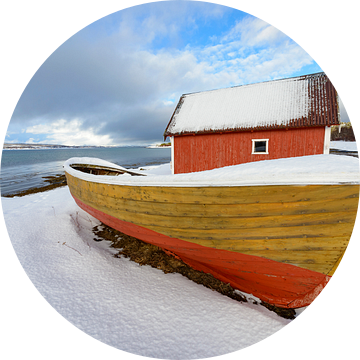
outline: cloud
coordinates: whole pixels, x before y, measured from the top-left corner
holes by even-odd
[[[212,66],[212,72],[218,75],[222,73],[226,79],[233,79],[232,85],[237,85],[279,78],[289,76],[306,66],[314,63],[313,59],[300,47],[280,31],[261,20],[250,16],[248,16],[237,22],[220,40],[220,43],[209,46],[203,49],[198,49],[197,58]]]
[[[22,129],[35,140],[34,134],[38,134],[41,142],[81,145],[85,144],[122,145],[127,143],[143,145],[159,141],[181,94],[261,81],[288,76],[314,62],[307,53],[282,33],[270,25],[249,15],[224,7],[206,3],[192,2],[167,2],[147,4],[124,10],[98,21],[76,34],[61,46],[47,59],[34,76],[23,93],[13,115],[8,132],[11,142],[16,137],[15,133]],[[229,27],[224,19],[233,24]]]
[[[27,128],[25,132],[32,135],[45,135],[42,141],[36,141],[37,143],[52,144],[77,145],[79,144],[84,145],[110,145],[112,141],[108,135],[98,135],[92,127],[86,129],[82,129],[82,121],[76,119],[69,121],[61,119],[47,124],[38,124]],[[27,143],[35,143],[34,137],[30,137]]]
[[[232,41],[236,39],[240,40],[243,46],[255,47],[264,45],[275,44],[289,38],[287,36],[276,28],[260,19],[253,17],[248,16],[240,21],[238,21],[234,27],[223,37],[223,41]]]
[[[167,99],[170,93],[175,100],[180,97],[182,89],[195,90],[194,80],[204,75],[194,55],[187,51],[163,51],[156,54],[149,51],[139,51],[126,53],[115,51],[114,46],[105,48],[100,44],[92,47],[83,42],[73,41],[62,48],[42,66],[26,88],[14,113],[12,124],[28,124],[32,131],[41,126],[49,132],[56,130],[57,121],[68,121],[68,124],[77,125],[75,119],[82,122],[75,131],[85,131],[90,126],[94,135],[104,135],[104,131],[110,131],[108,135],[116,145],[122,143],[121,139],[143,140],[143,144],[147,143],[146,136],[152,135],[147,141],[156,141],[160,139],[173,111],[174,104],[164,103],[162,99]],[[150,131],[138,131],[149,127],[149,118],[154,120]],[[81,140],[84,136],[75,138]],[[106,126],[100,127],[103,122]]]

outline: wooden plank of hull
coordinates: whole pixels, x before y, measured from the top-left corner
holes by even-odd
[[[249,218],[249,214],[255,217],[278,216],[298,215],[309,214],[334,212],[351,210],[354,202],[353,198],[335,198],[337,197],[311,201],[311,207],[307,201],[282,202],[274,203],[256,203],[236,204],[230,203],[225,206],[219,206],[219,204],[206,204],[208,205],[193,203],[174,203],[174,198],[172,203],[166,202],[153,202],[139,199],[137,200],[121,198],[124,207],[123,211],[137,214],[139,211],[139,201],[142,201],[142,213],[150,215],[156,215],[164,213],[168,216],[174,216],[178,217],[189,216],[201,218],[204,217],[224,217]],[[98,197],[101,202],[107,202],[109,197],[111,197],[107,191],[106,194],[99,193]],[[83,196],[91,199],[91,193],[84,193]],[[112,195],[112,198],[118,198]]]
[[[307,185],[289,186],[283,185],[261,186],[247,186],[231,187],[227,186],[209,187],[172,187],[150,186],[122,186],[92,182],[84,182],[88,185],[83,184],[84,188],[91,187],[99,193],[106,191],[107,196],[122,199],[148,201],[154,203],[158,202],[174,204],[174,196],[177,204],[212,204],[217,205],[263,203],[284,203],[319,200],[324,201],[327,199],[341,199],[349,197],[358,197],[358,185]],[[72,183],[84,181],[80,179],[74,178]],[[67,173],[68,177],[73,177]]]
[[[216,187],[173,187],[129,186],[121,186],[87,182],[88,186],[92,188],[99,193],[105,193],[110,197],[115,197],[119,199],[137,200],[143,202],[181,204],[221,205],[238,204],[260,204],[273,203],[277,204],[295,202],[320,200],[325,199],[340,199],[353,197],[358,198],[359,191],[357,185],[310,185],[288,186],[284,185],[262,186]]]
[[[173,228],[174,220],[175,216],[178,229],[188,229],[190,224],[193,229],[197,229],[201,230],[206,229],[220,229],[226,227],[226,229],[256,228],[285,227],[302,225],[343,223],[353,220],[353,214],[350,210],[350,206],[342,207],[338,204],[335,206],[340,209],[336,212],[332,211],[333,216],[329,215],[329,212],[322,211],[317,213],[289,214],[279,214],[275,215],[270,213],[271,209],[267,209],[268,214],[264,215],[255,214],[248,212],[244,212],[240,215],[224,216],[219,212],[215,215],[204,215],[200,217],[193,211],[180,215],[166,213],[165,209],[161,209],[161,204],[157,203],[158,207],[157,212],[150,213],[142,205],[139,213],[139,201],[135,211],[135,207],[129,210],[128,205],[128,201],[120,201],[115,198],[110,199],[105,196],[100,194],[96,199],[96,203],[114,213],[121,218],[131,218],[133,222],[143,226],[149,226],[160,224],[164,227]],[[83,197],[84,201],[90,202],[94,203],[94,197],[92,192]],[[273,207],[268,204],[268,208]],[[121,202],[121,207],[118,206]]]
[[[200,263],[205,268],[212,267],[212,273],[222,277],[221,271],[212,265],[212,261],[218,262],[220,252],[262,259],[318,273],[322,276],[320,284],[324,281],[324,275],[332,275],[345,250],[350,238],[356,215],[359,189],[357,185],[267,186],[245,187],[214,187],[194,188],[130,186],[120,186],[88,182],[66,174],[70,190],[81,206],[133,225],[132,229],[148,229],[153,232],[151,238],[141,238],[143,230],[137,235],[129,234],[179,254],[179,249],[169,239],[181,241],[181,246],[197,247],[200,251],[181,254],[189,264],[194,260],[199,270]],[[207,259],[207,265],[204,264],[205,249],[217,250],[215,260]],[[232,277],[229,271],[235,269],[227,263],[226,278]],[[272,269],[268,269],[267,282]],[[126,233],[123,223],[120,230]],[[244,291],[244,281],[240,281]]]

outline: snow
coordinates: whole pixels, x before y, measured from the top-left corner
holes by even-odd
[[[309,108],[309,101],[308,79],[293,78],[215,90],[184,95],[181,107],[176,109],[167,131],[171,134],[186,132],[197,132],[201,131],[259,127],[273,125],[287,125],[290,120],[308,116]]]
[[[66,186],[47,192],[16,198],[2,198],[4,217],[11,241],[18,258],[26,273],[39,292],[56,311],[79,329],[96,339],[115,348],[143,356],[172,359],[189,359],[215,356],[225,354],[247,347],[264,339],[281,329],[290,322],[261,306],[250,303],[240,303],[192,282],[179,274],[167,274],[148,266],[141,266],[126,259],[113,257],[113,251],[106,242],[94,242],[91,228],[99,222],[77,207]],[[59,347],[63,345],[59,338]]]
[[[170,175],[170,165],[163,166],[161,175],[148,173],[150,176],[98,176],[84,173],[73,169],[70,165],[82,163],[102,165],[120,169],[125,169],[119,166],[100,159],[88,158],[71,158],[65,163],[64,168],[68,173],[84,180],[109,184],[128,184],[146,186],[231,186],[297,184],[303,185],[308,184],[321,184],[360,183],[359,162],[357,158],[347,156],[331,155],[326,154],[262,161],[249,163],[226,167],[207,171],[183,174]]]
[[[330,143],[330,147],[331,149],[342,150],[346,151],[357,152],[357,146],[355,141],[331,141]]]

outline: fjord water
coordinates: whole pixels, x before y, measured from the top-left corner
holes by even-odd
[[[0,179],[2,195],[11,194],[39,186],[44,185],[44,176],[51,176],[63,174],[63,165],[66,160],[73,157],[91,157],[98,158],[109,161],[127,168],[135,168],[143,166],[163,164],[170,162],[170,156],[171,152],[169,148],[122,147],[115,148],[75,148],[16,150],[3,150],[1,161],[1,172]]]

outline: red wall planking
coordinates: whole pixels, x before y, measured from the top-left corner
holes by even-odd
[[[235,132],[195,135],[175,136],[174,141],[174,170],[175,174],[208,170],[221,167],[262,160],[311,155],[322,154],[324,145],[325,127],[311,127],[313,128],[278,129],[259,131]],[[268,150],[269,154],[252,154],[252,139],[269,139],[268,146]]]

